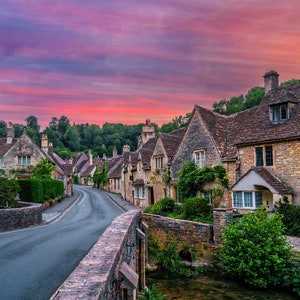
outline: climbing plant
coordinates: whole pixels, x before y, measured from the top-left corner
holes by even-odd
[[[208,183],[216,182],[218,186],[216,188],[215,195],[220,196],[220,192],[223,189],[228,187],[228,180],[225,169],[222,165],[217,165],[213,167],[198,168],[194,162],[190,162],[185,164],[179,172],[178,185],[177,184],[179,197],[182,202],[188,198],[194,198],[197,194],[198,191],[203,192],[204,185]]]

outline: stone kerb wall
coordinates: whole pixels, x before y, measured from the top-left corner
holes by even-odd
[[[157,239],[159,247],[162,248],[169,243],[176,243],[178,251],[184,250],[187,246],[194,250],[195,250],[195,263],[199,263],[204,264],[209,262],[212,258],[214,245],[213,238],[213,225],[204,223],[181,220],[164,217],[157,215],[148,214],[144,213],[142,217],[144,222],[148,225],[148,236]]]
[[[13,230],[26,228],[31,226],[38,225],[42,223],[42,208],[40,204],[30,204],[30,206],[23,207],[19,208],[15,208],[1,209],[0,212],[0,232],[4,232]]]
[[[141,210],[130,210],[116,218],[89,252],[76,268],[51,298],[52,300],[79,299],[101,299],[105,300],[118,299],[123,299],[122,293],[122,289],[126,289],[126,299],[135,299],[136,290],[138,287],[138,275],[136,274],[137,252],[137,234],[140,222]]]

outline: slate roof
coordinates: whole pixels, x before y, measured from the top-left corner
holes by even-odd
[[[143,165],[143,168],[146,169],[150,168],[151,157],[152,155],[155,144],[155,138],[150,138],[139,150],[141,156],[141,160]]]
[[[250,168],[246,174],[241,178],[239,180],[235,185],[248,175],[251,171],[254,171],[276,190],[280,195],[292,194],[293,193],[293,189],[286,184],[279,178],[269,170],[263,167],[259,167],[253,166],[255,167]]]
[[[185,127],[173,131],[169,133],[159,133],[159,138],[160,136],[164,148],[168,157],[171,158],[175,155],[178,148],[186,130],[186,127]]]
[[[16,143],[18,139],[13,137],[12,142],[13,143],[7,144],[7,138],[1,138],[0,141],[0,157],[1,157]]]
[[[266,94],[259,105],[229,116],[221,115],[204,108],[196,105],[195,108],[199,113],[204,124],[214,141],[223,160],[230,159],[235,159],[238,146],[256,144],[269,143],[283,140],[300,139],[300,83],[280,87]],[[292,103],[293,108],[290,114],[290,118],[283,122],[276,123],[270,122],[270,107],[279,103]]]
[[[108,174],[109,178],[120,178],[121,176],[122,168],[123,158],[122,156],[118,156],[113,158],[108,161]]]

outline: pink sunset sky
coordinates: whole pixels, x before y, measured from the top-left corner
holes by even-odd
[[[106,122],[113,123],[134,124],[143,123],[147,117],[159,125],[169,122],[175,117],[191,112],[195,104],[211,108],[213,102],[247,93],[253,86],[263,86],[263,74],[270,70],[276,70],[280,75],[280,82],[300,77],[300,0],[271,1],[251,0],[151,0],[147,1],[135,0],[85,0],[7,0],[0,3],[0,120],[24,124],[27,116],[34,115],[42,127],[48,125],[52,117],[67,116],[72,123],[102,124]]]

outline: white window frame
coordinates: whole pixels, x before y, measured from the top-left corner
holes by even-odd
[[[203,150],[196,150],[196,152],[195,150],[193,154],[194,158],[194,161],[195,163],[200,169],[205,167],[205,151]]]
[[[232,194],[232,206],[233,208],[242,209],[255,209],[259,207],[257,206],[256,205],[258,193],[262,198],[262,192],[260,191],[233,191]],[[242,198],[238,200],[241,201],[241,206],[236,206],[237,202],[235,201],[236,197],[236,195],[240,195],[238,196]],[[247,198],[250,194],[251,196],[251,200],[252,204],[250,205],[247,204]]]

